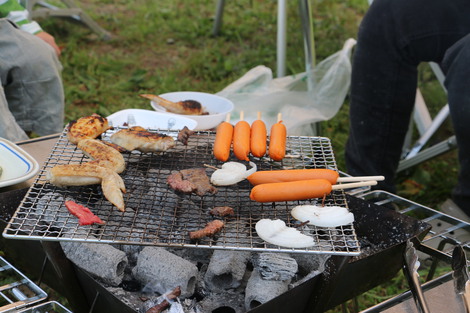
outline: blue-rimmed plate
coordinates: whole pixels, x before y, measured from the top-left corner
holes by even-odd
[[[15,144],[6,139],[0,138],[0,166],[2,169],[2,173],[0,177],[0,187],[8,186],[23,182],[35,176],[39,170],[39,166],[36,160],[25,151]]]

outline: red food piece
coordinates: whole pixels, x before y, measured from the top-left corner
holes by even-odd
[[[89,208],[85,207],[70,200],[69,200],[65,202],[65,205],[68,210],[72,215],[76,216],[79,220],[79,225],[90,225],[94,223],[100,224],[104,224],[104,222],[97,216],[92,213]]]

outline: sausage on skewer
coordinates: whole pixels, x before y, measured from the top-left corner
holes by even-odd
[[[213,153],[216,159],[223,162],[227,161],[230,155],[230,150],[232,142],[233,135],[234,129],[233,125],[229,123],[230,116],[228,113],[226,120],[218,125],[216,131],[216,135],[213,149]]]
[[[283,124],[279,113],[278,118],[278,122],[272,125],[270,133],[269,155],[273,160],[277,161],[281,161],[285,157],[286,149],[286,139],[287,131],[285,125]]]
[[[251,126],[251,131],[250,146],[252,155],[259,158],[263,157],[266,153],[266,149],[267,131],[265,123],[261,119],[260,112],[258,112],[258,119],[253,122]]]
[[[378,181],[370,181],[333,185],[327,179],[314,179],[312,180],[294,181],[290,182],[272,183],[261,184],[253,187],[250,194],[250,199],[259,202],[274,202],[291,201],[304,200],[314,198],[320,198],[332,192],[332,190],[351,188],[366,186],[376,185]]]
[[[265,183],[285,182],[316,179],[327,179],[331,184],[335,184],[339,182],[343,182],[366,181],[375,180],[377,181],[384,180],[384,176],[368,176],[346,177],[339,177],[339,173],[337,171],[329,169],[293,169],[289,170],[258,171],[247,177],[252,185],[257,185]]]
[[[233,139],[233,151],[238,160],[242,160],[249,161],[248,156],[250,152],[250,138],[251,128],[248,122],[243,120],[243,110],[240,115],[240,121],[236,124],[234,128]]]

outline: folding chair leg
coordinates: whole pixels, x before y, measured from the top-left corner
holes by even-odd
[[[225,0],[218,0],[216,9],[216,13],[214,21],[213,30],[213,35],[216,36],[220,33],[220,30],[222,25],[224,8],[225,4]]]

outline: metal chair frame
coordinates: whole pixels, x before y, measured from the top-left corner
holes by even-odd
[[[38,0],[23,0],[19,2],[27,9],[32,19],[39,18],[56,17],[69,18],[75,21],[82,23],[89,28],[99,35],[102,39],[107,40],[111,39],[112,36],[110,32],[107,31],[100,26],[88,15],[80,8],[75,4],[73,0],[60,0],[64,5],[65,3],[66,8],[61,8],[54,5],[46,1]]]

